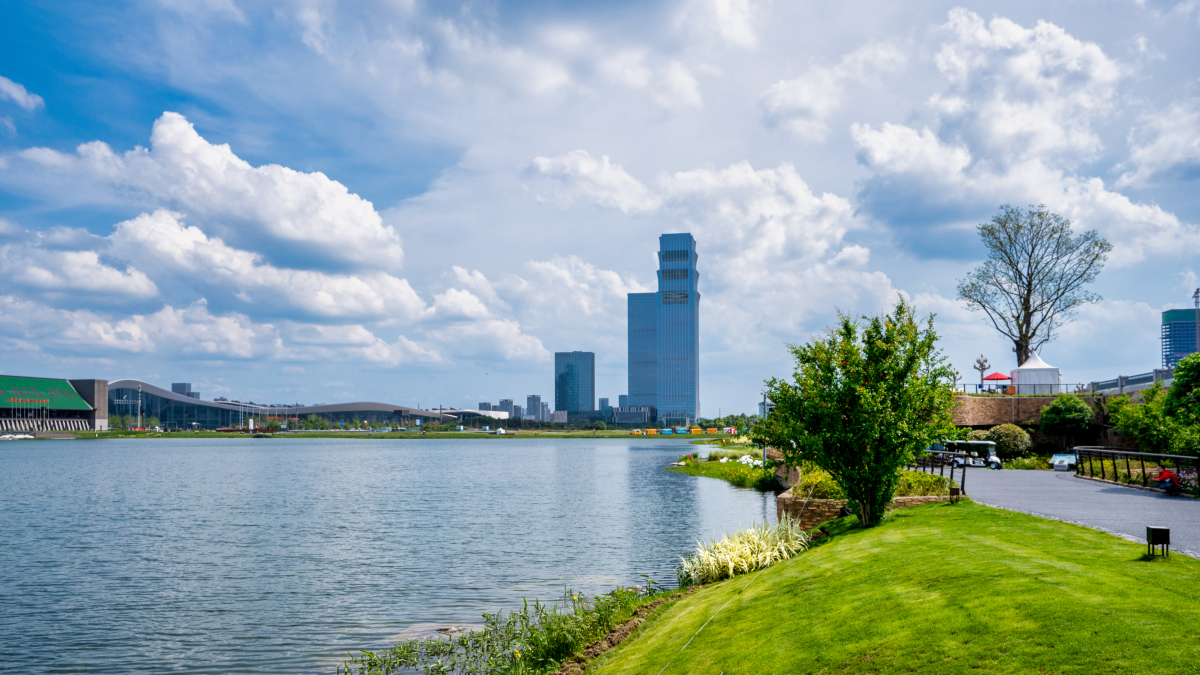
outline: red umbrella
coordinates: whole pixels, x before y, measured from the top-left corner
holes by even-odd
[[[1010,377],[998,372],[995,372],[983,378],[984,381],[1006,381],[1011,379]]]

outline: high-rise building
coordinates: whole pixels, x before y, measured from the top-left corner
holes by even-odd
[[[609,406],[609,398],[598,398],[598,408],[602,410],[603,409]]]
[[[514,405],[512,409],[511,416],[512,418],[519,419],[523,416],[524,412],[522,407],[518,405]]]
[[[595,355],[591,352],[555,352],[555,410],[571,412],[578,411],[593,411],[595,400]]]
[[[660,235],[658,291],[654,293],[632,293],[628,295],[628,406],[649,406],[655,408],[657,419],[671,425],[687,425],[696,420],[699,412],[699,365],[698,312],[699,302],[697,260],[694,238],[688,233]]]
[[[1197,309],[1173,309],[1162,312],[1161,340],[1162,348],[1162,365],[1164,369],[1174,368],[1177,363],[1185,357],[1200,350],[1197,339]]]
[[[618,407],[625,408],[623,407],[628,407],[629,403],[629,395],[619,395],[618,400]]]
[[[178,394],[184,395],[194,399],[200,399],[200,393],[198,392],[192,391],[190,383],[172,383],[172,392]]]
[[[481,411],[488,411],[492,410],[492,404],[489,402],[481,402],[478,409]]]
[[[550,406],[548,402],[541,402],[541,412],[540,421],[545,422],[551,421],[551,410]]]
[[[542,414],[542,404],[540,395],[527,395],[526,415],[529,415],[533,417],[535,421],[543,421]]]
[[[513,400],[509,399],[501,399],[498,406],[492,409],[509,413],[511,418],[513,411]]]

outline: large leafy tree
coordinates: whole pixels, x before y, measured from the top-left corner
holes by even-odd
[[[959,299],[966,301],[969,309],[983,312],[998,331],[1012,341],[1019,365],[1025,362],[1033,351],[1055,337],[1056,329],[1071,319],[1075,310],[1082,305],[1101,300],[1099,296],[1084,289],[1100,272],[1113,246],[1092,230],[1073,237],[1070,221],[1046,210],[1045,205],[1033,206],[1026,211],[1005,204],[990,223],[980,224],[978,231],[988,251],[988,259],[959,282]]]
[[[1039,425],[1044,432],[1062,436],[1065,443],[1069,436],[1073,441],[1074,435],[1088,430],[1096,415],[1095,411],[1081,398],[1072,394],[1063,394],[1041,410],[1039,421]]]
[[[796,363],[792,382],[773,378],[767,382],[767,395],[775,405],[774,411],[751,431],[756,444],[777,448],[791,467],[810,461],[830,474],[857,508],[858,519],[865,525],[878,524],[895,493],[899,471],[922,450],[951,430],[952,389],[946,381],[951,372],[937,349],[932,315],[921,324],[914,317],[913,309],[902,298],[891,313],[861,322],[841,314],[838,326],[806,345],[788,345]]]
[[[1178,362],[1175,367],[1172,385],[1166,395],[1164,402],[1164,409],[1167,414],[1186,424],[1200,421],[1200,354],[1191,354]]]

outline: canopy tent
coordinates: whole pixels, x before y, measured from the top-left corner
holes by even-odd
[[[1011,379],[1013,384],[1017,386],[1017,394],[1055,394],[1061,391],[1062,378],[1060,369],[1049,365],[1042,360],[1036,352],[1032,352],[1029,358],[1015,370],[1011,371]]]
[[[1011,379],[1010,377],[998,372],[993,373],[983,378],[984,381],[1008,381]]]

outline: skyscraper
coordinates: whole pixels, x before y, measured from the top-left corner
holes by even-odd
[[[609,406],[609,398],[599,398],[598,406],[599,410]]]
[[[1200,350],[1200,341],[1197,337],[1197,316],[1200,312],[1193,309],[1170,309],[1162,312],[1161,338],[1162,352],[1162,369],[1174,368],[1177,363],[1185,357]]]
[[[695,239],[689,233],[660,235],[658,292],[628,294],[628,368],[629,406],[654,406],[659,420],[672,425],[685,425],[697,420],[699,409],[698,307],[700,298],[696,265]]]
[[[540,395],[529,395],[527,398],[526,414],[533,416],[534,421],[543,421],[542,414],[542,404]]]
[[[595,355],[591,352],[555,352],[555,410],[572,412],[577,411],[595,411]]]

